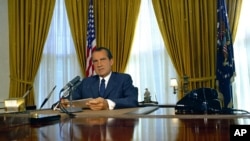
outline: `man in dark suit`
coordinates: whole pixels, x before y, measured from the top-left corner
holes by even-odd
[[[79,99],[92,98],[94,99],[89,100],[86,104],[90,109],[95,110],[104,110],[108,109],[110,110],[114,109],[123,108],[136,107],[138,104],[138,89],[133,86],[131,76],[127,74],[115,72],[112,72],[111,67],[113,64],[113,58],[110,50],[104,47],[97,47],[92,54],[92,60],[94,67],[95,72],[97,75],[89,77],[83,79],[81,83],[74,91],[72,96],[73,100]],[[102,87],[105,89],[102,94],[101,82],[103,78],[105,86]]]

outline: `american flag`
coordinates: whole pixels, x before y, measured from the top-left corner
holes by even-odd
[[[219,89],[219,92],[222,93],[223,97],[224,97],[223,106],[225,108],[233,108],[233,102],[232,85],[231,85],[234,79],[235,73],[235,67],[234,58],[233,45],[231,37],[230,28],[228,20],[227,11],[225,3],[225,0],[218,0],[217,7],[217,69],[216,73],[217,85]]]
[[[92,0],[90,0],[88,15],[88,19],[87,36],[87,40],[86,57],[86,77],[92,76],[94,73],[94,68],[93,68],[91,56],[92,52],[96,47],[95,29],[94,16],[94,11],[93,4]]]

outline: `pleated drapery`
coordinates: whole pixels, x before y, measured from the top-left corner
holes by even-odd
[[[8,0],[9,27],[9,44],[10,76],[10,80],[9,97],[11,98],[22,97],[25,92],[31,87],[33,87],[34,80],[39,66],[44,46],[50,25],[51,20],[54,8],[55,0],[24,0],[26,1],[18,0]],[[26,105],[34,105],[34,93],[33,88],[31,92],[26,98]]]
[[[204,1],[190,0],[189,1],[183,0],[153,0],[153,4],[160,30],[163,37],[166,48],[171,58],[178,75],[178,79],[182,86],[183,82],[183,78],[187,76],[189,81],[188,88],[190,90],[201,87],[208,87],[215,88],[216,54],[216,36],[217,32],[216,21],[217,17],[216,12],[217,2],[208,0]],[[236,4],[231,4],[229,15],[236,12],[233,11],[240,11],[241,1]],[[235,24],[232,24],[235,26],[233,32],[236,32],[237,22],[238,18],[232,18]],[[179,97],[183,97],[184,93],[182,91]],[[239,12],[234,16],[238,17]]]
[[[124,72],[129,56],[134,34],[137,19],[140,5],[140,0],[104,0],[100,1],[96,0],[93,0],[94,8],[97,47],[100,46],[106,47],[110,49],[113,55],[114,61],[113,67],[113,71]],[[86,62],[85,60],[86,56],[86,46],[87,24],[87,18],[89,1],[65,0],[66,7],[73,38],[77,51],[78,57],[80,61],[83,74],[85,74]]]

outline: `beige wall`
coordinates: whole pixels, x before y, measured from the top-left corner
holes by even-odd
[[[9,88],[9,39],[8,20],[8,0],[0,0],[0,38],[0,101],[1,101],[6,98],[8,98]]]

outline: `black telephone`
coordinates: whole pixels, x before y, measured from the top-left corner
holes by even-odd
[[[216,90],[211,88],[199,88],[192,91],[191,91],[187,94],[180,100],[177,103],[175,107],[175,113],[178,114],[210,114],[219,113],[221,110],[221,104],[218,98],[218,94]]]

